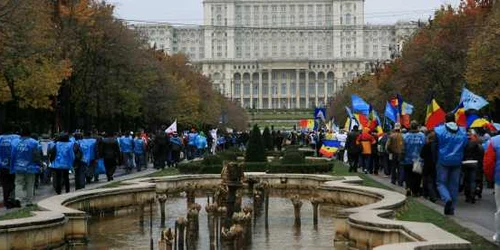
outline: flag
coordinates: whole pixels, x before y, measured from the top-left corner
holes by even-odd
[[[340,141],[336,140],[324,140],[323,143],[322,147],[320,149],[319,153],[327,157],[332,158],[336,153],[338,151],[341,144]]]
[[[495,131],[497,130],[494,125],[489,121],[487,119],[481,118],[477,114],[473,113],[472,114],[468,114],[466,120],[467,118],[467,128],[486,128],[490,130],[491,131]]]
[[[465,113],[465,109],[463,103],[461,103],[452,111],[455,115],[455,120],[458,126],[463,127],[467,127],[467,118]]]
[[[431,130],[435,128],[437,126],[445,122],[445,118],[446,114],[443,109],[439,106],[435,100],[436,99],[432,99],[428,105],[427,104],[426,118],[425,122],[427,129]]]
[[[176,120],[165,130],[165,134],[166,132],[167,134],[177,132],[177,120]]]
[[[303,119],[299,121],[299,127],[303,129],[316,130],[315,120],[313,119]]]
[[[375,109],[371,108],[369,125],[370,129],[371,130],[375,130],[379,136],[383,134],[383,130],[381,122],[379,117],[378,114]]]
[[[397,109],[389,102],[387,102],[386,105],[385,111],[384,113],[385,117],[395,123],[398,121],[397,114]]]
[[[390,102],[398,105],[394,108],[396,108],[398,113],[400,117],[397,117],[397,118],[403,127],[408,128],[410,127],[410,116],[412,115],[414,107],[410,104],[404,101],[401,95],[399,94]]]
[[[354,113],[358,113],[368,116],[370,111],[370,105],[367,103],[360,97],[356,95],[351,95],[352,105]]]
[[[473,93],[467,89],[463,87],[460,102],[463,103],[463,104],[465,111],[472,109],[476,110],[480,110],[480,109],[489,104],[484,98]]]
[[[314,118],[317,119],[322,120],[320,121],[325,121],[326,119],[326,109],[324,108],[316,108],[314,114]]]
[[[358,126],[361,128],[369,128],[370,124],[369,125],[369,120],[368,116],[367,116],[363,114],[354,114],[354,116],[358,123]]]

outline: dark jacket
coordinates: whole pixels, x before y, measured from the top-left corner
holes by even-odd
[[[432,145],[433,147],[432,143],[428,142],[423,147],[421,151],[420,156],[423,160],[423,165],[422,176],[436,176],[436,169],[435,158],[433,154]]]

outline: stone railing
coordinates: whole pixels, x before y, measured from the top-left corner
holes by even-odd
[[[336,177],[320,175],[246,173],[247,178],[267,182],[270,188],[286,193],[289,190],[300,190],[324,203],[332,203],[351,208],[340,210],[335,219],[336,241],[346,240],[351,247],[359,249],[395,250],[408,249],[470,249],[470,243],[451,234],[430,223],[422,223],[398,221],[393,219],[396,212],[404,206],[406,197],[398,193],[382,189],[360,186],[362,180],[357,177]],[[43,249],[60,247],[67,243],[85,241],[88,233],[87,224],[88,213],[104,212],[131,206],[140,206],[153,201],[158,193],[178,192],[193,186],[200,190],[214,189],[220,182],[220,175],[179,175],[170,177],[147,178],[124,181],[122,186],[116,188],[98,189],[77,192],[51,197],[38,203],[41,211],[34,212],[32,217],[20,219],[0,221],[0,249]]]

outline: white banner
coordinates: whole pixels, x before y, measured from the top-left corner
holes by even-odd
[[[177,132],[177,121],[175,120],[165,131],[167,134],[170,133]]]

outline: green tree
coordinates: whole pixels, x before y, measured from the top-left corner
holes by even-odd
[[[245,162],[267,162],[264,145],[262,139],[261,132],[258,126],[256,125],[255,124],[250,134],[250,138],[249,139],[245,156]]]

